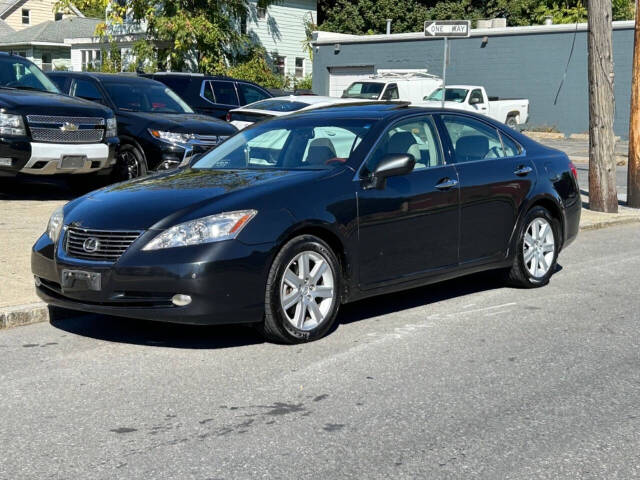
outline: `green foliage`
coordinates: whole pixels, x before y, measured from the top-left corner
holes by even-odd
[[[301,79],[297,78],[294,78],[294,90],[311,90],[312,88],[312,77],[309,75]]]
[[[287,83],[287,79],[273,72],[272,66],[268,63],[266,52],[262,49],[254,49],[248,56],[229,68],[224,67],[220,73],[236,78],[254,82],[266,88],[283,89]]]

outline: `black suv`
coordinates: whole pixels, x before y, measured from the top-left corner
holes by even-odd
[[[0,176],[15,177],[18,173],[32,175],[109,173],[115,160],[118,141],[114,113],[108,108],[91,102],[62,95],[56,87],[35,64],[19,56],[0,52]],[[78,179],[85,175],[73,175]]]
[[[236,128],[225,122],[195,113],[175,92],[162,83],[133,75],[77,72],[52,72],[47,75],[63,92],[109,106],[115,111],[118,124],[118,134],[121,144],[115,171],[116,181],[141,176],[150,171],[172,169],[187,161],[191,156],[208,150],[236,132]]]
[[[159,72],[160,73],[142,75],[166,84],[183,98],[194,111],[225,120],[229,110],[273,96],[269,91],[251,82],[226,77],[214,76],[206,76],[202,74]]]

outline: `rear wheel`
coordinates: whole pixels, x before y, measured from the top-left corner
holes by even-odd
[[[125,144],[120,147],[117,157],[117,161],[113,171],[113,178],[115,182],[123,181],[143,176],[147,174],[147,167],[142,153],[134,146],[129,144]]]
[[[339,261],[329,246],[319,238],[311,235],[303,235],[293,239],[286,244],[275,258],[268,277],[265,296],[265,318],[261,328],[266,339],[281,343],[299,343],[311,341],[320,338],[327,333],[334,324],[339,306],[340,278],[340,270]]]
[[[534,207],[526,216],[519,235],[514,263],[508,275],[509,280],[513,285],[529,288],[539,287],[547,284],[556,267],[559,243],[557,222],[544,207]]]
[[[506,125],[510,127],[515,129],[517,127],[518,123],[518,117],[514,115],[510,115],[506,120]]]

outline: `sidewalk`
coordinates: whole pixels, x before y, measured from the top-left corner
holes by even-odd
[[[536,132],[529,132],[525,131],[524,134],[544,145],[564,151],[571,159],[575,163],[589,163],[589,141],[587,135],[574,135],[565,139],[563,134],[552,134]],[[626,165],[628,160],[628,141],[617,139],[615,148],[616,162],[618,166]]]

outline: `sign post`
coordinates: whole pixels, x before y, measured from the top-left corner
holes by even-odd
[[[424,35],[427,37],[440,38],[444,39],[443,74],[442,75],[443,82],[442,89],[442,98],[441,102],[442,108],[444,108],[446,92],[446,72],[449,56],[449,51],[448,38],[453,37],[469,37],[470,33],[470,20],[443,20],[441,21],[426,21],[424,24]]]

